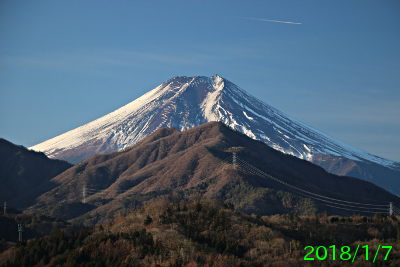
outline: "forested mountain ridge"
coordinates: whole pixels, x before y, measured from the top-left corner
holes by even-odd
[[[350,177],[342,177],[330,174],[312,163],[275,150],[263,143],[255,140],[218,122],[211,122],[182,132],[172,128],[161,128],[133,146],[118,152],[96,155],[69,169],[51,180],[54,185],[53,189],[37,198],[36,204],[30,207],[26,212],[35,213],[40,212],[74,222],[84,222],[94,224],[107,222],[120,213],[128,211],[158,196],[175,194],[183,198],[194,196],[219,199],[223,201],[229,201],[244,212],[265,215],[290,212],[303,215],[326,211],[330,214],[352,215],[355,211],[346,207],[332,208],[324,202],[315,201],[312,196],[303,194],[294,187],[301,188],[326,197],[347,201],[386,205],[388,210],[389,201],[398,202],[397,197],[371,183]],[[260,176],[243,166],[234,169],[232,165],[232,155],[234,151],[239,159],[244,159],[257,169],[293,186],[289,187],[272,179]]]
[[[354,216],[342,218],[323,215],[299,216],[292,214],[265,216],[248,215],[235,210],[232,204],[208,199],[183,201],[171,201],[162,197],[128,214],[123,214],[111,223],[92,227],[72,227],[67,231],[61,231],[58,227],[54,227],[49,237],[32,239],[0,254],[0,266],[158,266],[303,266],[310,261],[305,261],[305,257],[314,259],[311,263],[321,266],[348,266],[351,259],[353,266],[396,266],[400,264],[400,224],[397,217],[378,214],[372,217]],[[325,259],[320,260],[316,257],[315,249],[323,245],[327,249],[326,258],[322,248],[318,256]],[[343,254],[347,246],[351,255],[360,247],[354,260]],[[311,250],[310,245],[315,252],[308,254]],[[391,246],[390,252],[386,246]]]

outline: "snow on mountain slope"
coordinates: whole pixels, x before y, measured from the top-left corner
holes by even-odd
[[[221,121],[235,129],[244,133],[250,137],[264,142],[275,149],[294,156],[311,161],[315,155],[329,155],[335,157],[343,157],[358,162],[372,163],[380,165],[395,171],[400,171],[400,163],[382,158],[351,146],[286,115],[278,110],[252,96],[234,84],[218,75],[210,77],[197,76],[193,77],[175,77],[165,82],[139,98],[115,111],[96,120],[44,142],[34,146],[30,149],[45,152],[49,157],[64,159],[71,162],[76,163],[98,153],[115,151],[134,144],[155,130],[162,127],[172,127],[183,130],[211,121]]]

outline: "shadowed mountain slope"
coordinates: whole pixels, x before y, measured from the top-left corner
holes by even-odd
[[[43,153],[31,151],[22,146],[18,146],[4,139],[0,138],[0,180],[1,184],[0,191],[0,203],[7,201],[8,207],[23,207],[28,204],[27,202],[15,199],[30,195],[35,189],[69,168],[73,166],[73,165],[65,161],[50,159]]]
[[[183,197],[210,197],[232,202],[237,208],[249,213],[268,214],[291,212],[302,214],[308,214],[319,211],[327,211],[332,214],[351,214],[355,212],[350,209],[336,209],[302,197],[301,192],[276,181],[258,176],[240,167],[233,169],[231,163],[232,152],[236,152],[238,159],[244,160],[256,168],[290,185],[332,198],[357,202],[388,205],[388,201],[397,202],[399,198],[368,182],[349,177],[342,177],[330,174],[321,168],[307,161],[276,151],[260,141],[256,141],[237,131],[231,129],[222,123],[212,122],[181,132],[173,128],[161,128],[138,143],[122,151],[105,154],[95,155],[52,179],[51,183],[59,186],[37,198],[37,204],[29,208],[28,212],[46,212],[54,216],[60,216],[64,219],[86,220],[93,223],[106,221],[107,217],[116,212],[121,212],[161,195],[173,194]],[[85,203],[81,203],[84,189]]]

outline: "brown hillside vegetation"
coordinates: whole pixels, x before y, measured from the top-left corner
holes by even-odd
[[[325,215],[299,216],[292,214],[265,216],[247,215],[234,209],[231,203],[207,199],[184,202],[177,201],[171,202],[163,197],[157,199],[130,213],[117,218],[111,224],[99,225],[94,228],[81,227],[79,233],[73,226],[67,233],[55,227],[48,237],[32,239],[0,254],[0,266],[149,266],[350,266],[398,266],[400,262],[400,224],[395,216],[389,217],[377,213],[373,218],[357,216],[342,218],[330,217]],[[320,246],[327,248],[326,258],[320,261],[314,252]],[[349,246],[351,257],[355,254],[356,248],[360,247],[354,260],[342,251],[343,246]],[[312,250],[306,246],[312,246],[315,250],[308,257],[314,261],[304,261],[306,254]],[[333,259],[333,249],[328,247],[335,245],[335,259]],[[392,246],[390,252],[382,246]],[[368,257],[364,247],[368,245]],[[319,257],[324,257],[322,248]]]
[[[232,152],[236,151],[237,155],[261,170],[287,183],[328,197],[358,202],[368,199],[373,203],[386,204],[390,201],[395,202],[399,199],[373,184],[355,178],[335,176],[308,162],[282,153],[229,128],[220,122],[212,122],[181,132],[172,128],[159,129],[137,144],[123,151],[106,154],[96,155],[73,167],[51,180],[57,187],[39,197],[36,204],[26,211],[31,213],[41,212],[73,222],[102,223],[109,221],[117,214],[128,211],[160,195],[176,194],[183,199],[193,196],[219,199],[232,202],[237,208],[245,212],[266,215],[291,212],[301,215],[324,211],[333,214],[352,215],[354,211],[335,209],[320,205],[309,199],[304,198],[291,188],[271,180],[252,174],[241,168],[233,169],[231,163],[222,161],[232,156]],[[85,185],[86,203],[82,203],[82,190]]]

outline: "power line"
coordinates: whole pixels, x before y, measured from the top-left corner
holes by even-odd
[[[334,208],[346,210],[360,212],[365,212],[375,214],[378,212],[365,211],[362,211],[351,209],[344,208],[330,205],[322,203],[319,204],[322,205],[332,207]]]
[[[256,170],[262,175],[272,179],[280,183],[290,187],[304,192],[318,197],[329,199],[334,201],[338,201],[353,204],[363,205],[378,206],[382,206],[386,207],[389,205],[380,205],[363,203],[347,201],[337,199],[329,197],[324,196],[317,194],[311,192],[297,187],[289,184],[278,179],[272,176],[267,174],[238,157],[238,161],[242,163],[251,169]]]
[[[235,163],[239,165],[242,169],[256,176],[263,178],[268,178],[293,189],[297,190],[299,194],[309,198],[310,198],[327,203],[320,203],[323,205],[335,208],[353,211],[375,213],[379,211],[384,212],[389,212],[390,213],[389,209],[388,209],[389,205],[380,205],[365,203],[354,202],[342,200],[317,194],[287,183],[268,174],[255,167],[237,156],[235,156]],[[378,211],[369,211],[373,209]],[[369,207],[361,207],[363,206],[371,206]],[[347,207],[353,208],[354,209],[345,208]],[[354,206],[356,205],[363,205],[361,206]],[[360,209],[367,209],[365,210],[358,210]],[[343,205],[345,207],[339,207]],[[396,209],[396,212],[400,212]],[[342,204],[347,203],[349,204]],[[347,205],[352,204],[354,205]]]
[[[299,194],[306,197],[314,199],[319,201],[326,202],[332,204],[338,205],[355,208],[361,209],[365,209],[369,210],[372,209],[376,209],[380,211],[387,210],[383,208],[379,208],[363,207],[355,206],[339,203],[334,202],[323,199],[321,199],[317,197],[308,195],[302,192],[298,192],[298,194]],[[246,168],[248,167],[245,167],[245,170],[255,175],[257,174],[253,173]],[[355,210],[353,211],[357,211],[359,210]],[[241,167],[243,167],[242,165]]]
[[[246,164],[250,165],[251,167],[257,171],[261,172],[261,173],[269,178],[273,179],[275,178],[268,174],[267,174],[255,167],[249,163],[239,158],[237,158]],[[338,192],[333,193],[336,194],[342,195],[348,197],[360,199],[371,201],[384,202],[388,202],[386,201],[378,200],[374,200],[370,199],[357,197],[353,196],[349,196]],[[388,206],[388,204],[365,204],[357,202],[351,202],[337,199],[335,200],[351,203],[366,205],[379,206]],[[332,194],[332,192],[331,192],[318,188],[318,190],[327,192]],[[286,183],[276,178],[274,179],[279,180],[278,182],[282,183]],[[260,174],[256,174],[259,176],[260,176]],[[302,190],[304,189],[299,189]]]

